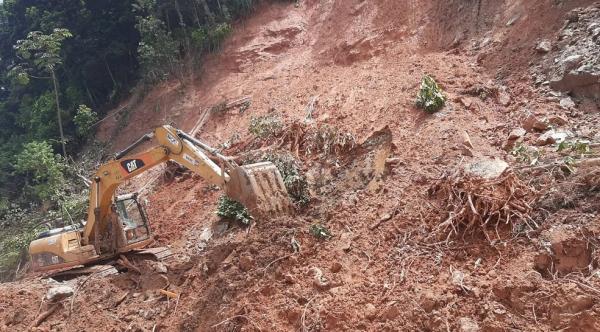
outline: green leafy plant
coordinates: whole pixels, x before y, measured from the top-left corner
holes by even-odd
[[[275,136],[280,133],[283,128],[283,124],[281,120],[278,115],[274,114],[269,115],[257,117],[253,116],[250,121],[249,128],[249,132],[261,139],[266,139],[271,138]]]
[[[286,153],[279,153],[269,152],[257,158],[252,158],[251,162],[266,161],[270,161],[276,166],[280,173],[287,191],[292,201],[298,206],[306,206],[310,201],[310,195],[308,182],[305,175],[301,171],[299,163],[294,157]]]
[[[419,93],[418,93],[416,101],[416,106],[428,112],[433,113],[441,109],[445,104],[446,98],[441,88],[437,84],[434,79],[427,75],[425,75],[422,80]]]
[[[584,155],[592,153],[589,142],[576,140],[578,141],[564,141],[558,144],[557,148],[557,152],[567,153],[572,152],[573,152],[579,155]]]
[[[90,108],[85,105],[79,105],[77,112],[73,119],[76,126],[76,130],[79,135],[83,137],[87,137],[91,132],[92,125],[97,121],[98,121],[98,117],[96,113]]]
[[[332,234],[331,233],[326,227],[319,223],[310,226],[309,230],[312,235],[320,239],[328,239],[332,238]]]
[[[35,197],[40,200],[56,201],[65,183],[64,174],[65,166],[59,157],[55,155],[49,143],[44,141],[33,141],[24,146],[22,152],[16,156],[16,161],[14,165],[15,171],[19,174],[26,175],[30,182],[26,184],[27,188],[31,189]]]
[[[530,165],[535,165],[541,157],[542,153],[538,149],[532,148],[523,143],[519,143],[511,150],[510,154],[516,158],[518,162],[526,163]]]
[[[248,210],[240,203],[226,196],[221,196],[218,201],[216,214],[220,217],[227,219],[238,221],[246,225],[250,224],[253,218],[250,215]]]

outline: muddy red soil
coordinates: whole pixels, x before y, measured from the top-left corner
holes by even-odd
[[[238,25],[220,53],[208,56],[203,67],[184,86],[176,81],[164,83],[130,106],[126,124],[118,125],[118,115],[103,124],[97,135],[116,151],[159,124],[173,122],[184,130],[198,129],[196,136],[216,147],[228,141],[234,144],[226,153],[239,154],[254,141],[247,128],[251,117],[277,113],[286,123],[306,121],[308,104],[314,99],[313,123],[332,126],[355,136],[358,145],[353,150],[327,156],[298,154],[311,185],[312,201],[293,216],[257,221],[251,228],[220,221],[214,213],[220,192],[190,173],[164,180],[161,171],[129,184],[127,188],[151,188],[145,195],[157,243],[171,246],[176,256],[163,263],[135,261],[142,273],[131,271],[110,277],[71,280],[77,291],[38,327],[42,330],[63,331],[465,331],[600,331],[600,281],[597,274],[598,192],[580,192],[568,183],[580,181],[546,172],[521,174],[522,180],[544,196],[531,214],[532,229],[520,230],[505,224],[486,233],[476,232],[447,239],[436,234],[444,216],[443,205],[430,195],[431,186],[445,174],[477,160],[504,160],[517,170],[524,165],[507,150],[509,134],[529,117],[554,120],[556,129],[586,128],[587,138],[598,139],[598,111],[565,110],[544,84],[535,84],[533,67],[548,57],[535,49],[541,40],[555,40],[573,8],[598,8],[594,1],[509,0],[501,1],[401,1],[309,0],[296,3],[262,4],[253,16]],[[1,286],[0,313],[2,331],[26,330],[47,306],[41,300],[51,282],[31,277]],[[449,97],[442,111],[430,115],[413,106],[424,73],[434,77]],[[219,113],[208,112],[214,105],[250,96],[251,106],[242,112],[235,108]],[[315,222],[326,226],[334,237],[318,240],[308,230]],[[542,133],[525,133],[524,144],[535,145]],[[550,159],[556,147],[539,147]],[[373,139],[383,132],[389,133],[387,149],[386,139]],[[160,289],[172,291],[177,297],[166,296]],[[386,151],[382,160],[378,151]]]

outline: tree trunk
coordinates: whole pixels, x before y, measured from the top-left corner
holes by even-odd
[[[115,79],[108,63],[105,56],[104,55],[103,59],[108,73],[112,81],[113,85],[113,90],[116,94],[118,88],[117,83]]]
[[[62,119],[61,114],[59,101],[58,86],[57,80],[54,69],[51,69],[52,78],[53,82],[57,112],[57,114],[60,136],[62,149],[63,153],[63,157],[67,158],[66,145],[63,129],[62,123]]]
[[[209,7],[206,1],[207,0],[199,0],[203,7],[203,9],[208,19],[209,25],[212,25],[214,22],[214,16]]]

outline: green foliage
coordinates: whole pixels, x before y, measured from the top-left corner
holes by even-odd
[[[92,125],[98,121],[98,117],[96,113],[90,108],[85,105],[79,105],[77,112],[73,119],[75,123],[77,130],[78,134],[83,137],[87,137],[91,132]]]
[[[522,163],[526,163],[530,165],[535,165],[541,157],[542,153],[536,148],[530,147],[522,143],[518,143],[510,152],[511,155],[515,157],[518,161]]]
[[[292,201],[299,206],[306,206],[310,201],[310,196],[308,182],[305,175],[301,172],[299,164],[295,158],[288,154],[268,153],[259,159],[272,162],[277,168],[282,176],[284,184]]]
[[[71,32],[67,29],[57,28],[50,34],[44,34],[39,31],[33,31],[29,32],[26,39],[22,40],[18,40],[14,47],[19,55],[25,59],[33,61],[33,62],[37,68],[48,71],[52,71],[56,66],[61,64],[62,60],[60,54],[62,43],[65,39],[72,37]]]
[[[173,69],[175,62],[177,62],[177,52],[178,48],[177,43],[167,30],[163,21],[153,16],[139,17],[136,26],[140,34],[141,39],[137,49],[144,79],[149,83],[159,81],[166,79]]]
[[[333,236],[330,231],[326,227],[319,223],[318,223],[311,225],[309,229],[310,234],[320,239],[324,239],[327,240],[333,237]]]
[[[258,117],[252,116],[250,121],[249,128],[249,132],[261,139],[267,139],[272,138],[281,132],[283,128],[283,124],[278,115],[276,114],[269,114],[271,115],[260,116]]]
[[[56,201],[64,185],[64,165],[58,156],[55,155],[50,144],[44,141],[32,141],[24,146],[22,152],[17,155],[14,167],[16,172],[27,177],[28,181],[25,190],[30,192],[33,197],[41,201]]]
[[[578,141],[564,141],[558,144],[557,151],[563,153],[563,154],[574,153],[581,156],[592,153],[589,142],[585,141],[581,141],[577,140]]]
[[[253,218],[250,215],[248,210],[240,203],[225,196],[221,196],[218,201],[216,214],[220,217],[227,219],[238,221],[246,225],[250,224]]]
[[[422,80],[420,88],[416,101],[416,106],[428,112],[433,113],[439,110],[444,106],[446,99],[445,95],[441,89],[437,84],[434,79],[427,75],[425,75]]]
[[[32,100],[30,96],[25,96],[21,101],[17,123],[27,130],[29,137],[36,140],[53,139],[57,138],[56,117],[56,107],[53,94],[48,91],[43,93],[37,99]]]
[[[205,51],[212,52],[219,50],[223,42],[226,38],[233,30],[232,26],[227,22],[223,22],[211,27],[205,27],[194,29],[191,33],[191,41],[195,50],[201,52]]]
[[[308,130],[305,139],[304,138],[306,153],[309,155],[320,153],[325,157],[334,154],[338,154],[350,150],[356,146],[356,138],[350,133],[341,131],[339,128],[327,125],[322,126],[317,126]]]

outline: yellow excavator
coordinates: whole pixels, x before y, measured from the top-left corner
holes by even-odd
[[[135,193],[115,196],[116,190],[121,183],[142,173],[157,165],[170,161],[174,161],[198,174],[208,182],[223,189],[227,196],[245,205],[252,215],[260,218],[288,213],[291,207],[281,175],[275,166],[269,162],[263,162],[239,166],[232,159],[222,155],[216,150],[188,134],[169,125],[165,125],[157,128],[151,133],[145,135],[125,149],[115,155],[115,159],[99,167],[90,182],[89,203],[86,224],[55,229],[42,233],[30,245],[29,249],[32,271],[47,271],[89,265],[97,262],[114,258],[124,253],[144,248],[152,242],[151,229],[147,216]],[[137,146],[153,139],[157,145],[141,153],[129,155]]]

